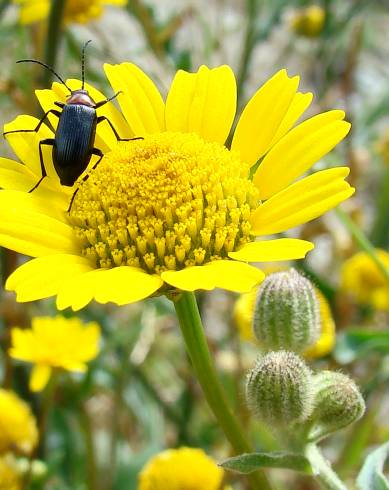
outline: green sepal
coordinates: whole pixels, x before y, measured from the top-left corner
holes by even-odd
[[[274,452],[267,452],[247,453],[232,457],[220,463],[220,466],[231,471],[243,474],[247,474],[262,468],[281,468],[293,470],[307,474],[312,475],[313,471],[308,459],[304,455],[295,453],[280,451],[276,451]]]

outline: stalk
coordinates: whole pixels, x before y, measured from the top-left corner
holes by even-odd
[[[222,387],[218,379],[216,372],[208,347],[196,300],[194,294],[190,292],[182,292],[178,298],[174,303],[181,330],[186,346],[187,351],[191,360],[197,379],[202,388],[208,404],[227,438],[237,454],[253,452],[253,449],[242,432],[242,428],[229,407]],[[266,475],[260,470],[248,476],[252,490],[271,490],[271,486],[267,479]]]

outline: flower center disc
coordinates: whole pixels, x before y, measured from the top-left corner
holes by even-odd
[[[216,143],[205,142],[195,134],[167,133],[146,136],[145,140],[136,140],[118,144],[116,148],[104,156],[97,168],[91,171],[87,180],[81,183],[70,213],[71,220],[83,243],[83,252],[97,267],[108,268],[124,265],[139,267],[150,273],[160,273],[166,270],[179,270],[192,265],[200,265],[219,258],[228,258],[228,253],[251,241],[249,220],[252,209],[258,205],[257,190],[248,178],[248,167],[240,161],[239,155]]]

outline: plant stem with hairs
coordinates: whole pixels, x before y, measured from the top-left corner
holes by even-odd
[[[189,356],[191,360],[196,377],[202,388],[207,402],[225,435],[237,454],[243,453],[252,452],[252,448],[245,436],[239,423],[228,405],[223,389],[219,381],[211,356],[207,343],[195,296],[192,292],[181,292],[179,296],[174,300],[174,304],[182,333]],[[271,490],[271,487],[264,472],[262,471],[257,471],[248,476],[252,490]]]

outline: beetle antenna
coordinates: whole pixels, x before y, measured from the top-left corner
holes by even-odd
[[[23,60],[18,60],[16,63],[30,62],[39,64],[47,69],[57,77],[64,86],[68,89],[70,93],[72,92],[63,79],[48,65],[40,61],[32,59],[21,59]]]
[[[85,79],[85,51],[88,44],[92,42],[92,40],[88,40],[84,45],[82,49],[82,58],[81,62],[82,76],[82,89],[84,89]]]

